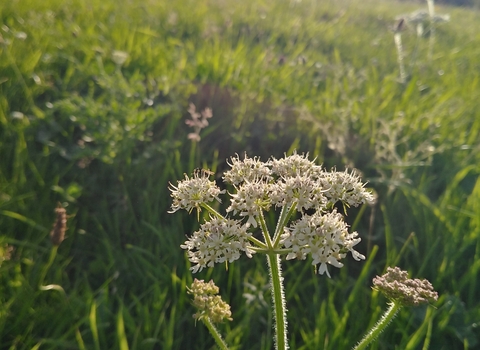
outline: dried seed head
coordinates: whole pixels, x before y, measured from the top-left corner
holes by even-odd
[[[54,246],[58,246],[61,244],[65,237],[66,225],[67,221],[67,217],[65,208],[58,206],[59,207],[55,208],[56,218],[52,231],[50,233],[50,239],[52,243]]]

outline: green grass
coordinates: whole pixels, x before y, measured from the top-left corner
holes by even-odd
[[[247,1],[217,0],[139,1],[11,0],[0,4],[0,245],[15,247],[10,259],[0,263],[0,349],[208,349],[214,346],[206,330],[191,317],[194,312],[184,289],[193,279],[180,244],[199,225],[187,213],[166,214],[171,202],[167,186],[199,166],[224,171],[226,158],[238,152],[269,158],[295,149],[315,156],[328,167],[357,167],[378,195],[378,205],[353,212],[347,219],[362,236],[362,249],[368,259],[331,272],[333,279],[315,275],[309,263],[288,261],[284,265],[291,349],[349,349],[386,308],[386,300],[371,290],[371,278],[395,263],[416,278],[428,278],[441,296],[435,307],[404,310],[371,349],[476,349],[480,340],[479,323],[480,223],[480,116],[478,111],[480,36],[480,13],[471,9],[436,7],[437,13],[450,13],[452,21],[438,26],[432,60],[428,60],[428,37],[417,38],[413,27],[402,34],[408,80],[401,85],[392,31],[395,16],[418,9],[422,4],[370,1]],[[222,325],[227,341],[238,349],[273,348],[265,261],[255,258],[230,265],[227,273],[219,266],[194,277],[215,280],[223,296],[232,304],[234,322]],[[187,109],[190,101],[200,110],[211,106],[214,115],[199,144],[188,142]],[[61,244],[52,265],[48,266],[52,247],[48,237],[59,201],[69,213],[67,239]],[[122,66],[112,60],[115,49],[129,54]]]

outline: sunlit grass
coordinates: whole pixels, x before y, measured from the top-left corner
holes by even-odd
[[[417,38],[414,28],[402,33],[408,80],[401,85],[392,31],[396,16],[415,10],[424,5],[370,1],[241,1],[56,1],[12,0],[0,4],[0,243],[15,247],[11,257],[0,266],[0,336],[2,348],[157,349],[209,348],[214,345],[203,328],[195,326],[185,287],[193,280],[179,245],[197,228],[187,215],[167,216],[170,200],[166,186],[198,167],[225,168],[225,159],[236,152],[267,157],[293,150],[308,152],[329,167],[356,166],[380,196],[377,207],[350,214],[348,220],[362,236],[367,260],[360,269],[350,264],[329,279],[316,276],[310,268],[284,266],[292,349],[349,349],[378,317],[385,301],[370,289],[372,277],[394,262],[417,278],[428,278],[442,297],[434,310],[403,311],[372,349],[420,349],[428,337],[431,349],[475,348],[478,344],[479,292],[480,246],[480,135],[478,58],[480,54],[480,14],[472,9],[437,8],[437,13],[450,13],[452,21],[438,26],[432,58],[428,61],[428,38]],[[234,321],[227,325],[229,343],[242,348],[272,348],[270,311],[260,300],[271,298],[263,287],[265,266],[243,261],[224,271],[207,270],[198,278],[214,278],[232,307]],[[59,285],[66,292],[39,289],[38,281],[49,260],[51,248],[49,237],[58,201],[68,209],[67,235],[46,275],[43,285]],[[211,107],[214,115],[199,144],[188,142],[187,110],[190,101],[200,110]],[[115,63],[115,50],[129,55],[122,65]],[[245,306],[244,292],[256,297]]]

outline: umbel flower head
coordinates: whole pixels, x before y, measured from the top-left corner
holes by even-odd
[[[388,298],[405,306],[416,306],[425,303],[435,302],[438,298],[438,294],[433,288],[432,284],[428,280],[412,279],[408,279],[408,273],[397,267],[392,268],[388,267],[387,271],[384,275],[375,277],[373,280],[374,288],[378,290]]]
[[[287,255],[286,259],[299,259],[304,260],[308,254],[313,258],[312,265],[317,266],[319,263],[318,273],[322,274],[326,272],[330,278],[330,275],[327,269],[327,263],[339,268],[344,265],[339,261],[344,258],[349,251],[356,261],[365,259],[365,256],[354,250],[353,247],[360,242],[357,232],[349,233],[347,229],[348,228],[341,215],[334,210],[332,213],[328,213],[322,214],[318,212],[310,216],[305,214],[290,227],[285,229],[285,233],[281,237],[280,242],[287,248],[291,248],[291,250]]]
[[[246,226],[235,220],[213,217],[208,221],[201,225],[201,229],[197,231],[180,247],[187,250],[190,262],[197,264],[191,268],[195,272],[204,267],[211,267],[216,263],[232,262],[238,259],[243,251],[248,257],[252,257],[253,251],[250,246],[248,240],[252,233],[248,232]]]
[[[256,157],[232,157],[229,164],[231,168],[223,174],[223,181],[232,187],[225,217],[212,208],[212,202],[221,202],[219,195],[227,193],[218,187],[214,181],[209,180],[210,172],[204,170],[194,172],[192,179],[187,176],[175,186],[171,185],[170,189],[173,200],[171,213],[183,208],[188,211],[206,209],[211,215],[200,227],[181,247],[187,250],[189,259],[194,264],[190,270],[197,272],[218,263],[230,263],[240,258],[243,253],[249,257],[256,253],[272,253],[286,255],[286,259],[305,259],[309,256],[320,274],[326,273],[330,277],[327,266],[343,267],[341,261],[349,251],[356,260],[366,259],[363,255],[353,249],[360,241],[357,232],[349,233],[343,215],[333,208],[336,203],[341,202],[346,211],[347,207],[374,202],[374,197],[370,191],[366,190],[358,175],[353,171],[338,172],[334,169],[329,172],[308,159],[308,155],[295,154],[279,159],[272,158],[265,162]],[[273,210],[280,210],[279,218],[273,235],[269,231],[264,218],[264,213]]]
[[[201,209],[201,204],[212,202],[213,200],[222,201],[217,197],[221,194],[225,192],[220,190],[215,182],[208,180],[211,173],[210,171],[201,169],[194,172],[192,179],[185,175],[185,180],[179,181],[177,187],[171,185],[170,189],[171,195],[174,199],[171,207],[173,209],[168,213],[173,213],[181,209],[185,209],[190,213],[194,208],[200,211]]]
[[[224,320],[232,320],[231,316],[230,305],[222,300],[220,296],[216,295],[219,293],[219,289],[211,279],[207,284],[202,280],[195,279],[188,291],[188,293],[193,295],[193,305],[199,310],[192,316],[197,320],[207,317],[214,323],[218,323]]]

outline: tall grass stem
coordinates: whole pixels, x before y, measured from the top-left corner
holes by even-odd
[[[59,246],[52,246],[52,248],[50,254],[49,259],[46,265],[42,269],[39,281],[39,287],[41,287],[43,285],[44,281],[45,278],[48,272],[48,271],[52,265],[57,253],[58,247]]]
[[[394,35],[394,41],[396,46],[397,52],[398,60],[400,75],[400,82],[405,84],[406,80],[406,73],[404,63],[404,56],[402,43],[401,34],[400,32],[396,32]]]
[[[428,10],[429,14],[430,26],[429,47],[428,54],[428,60],[431,61],[433,57],[433,48],[435,40],[435,27],[434,18],[435,14],[434,5],[434,0],[427,0]]]

